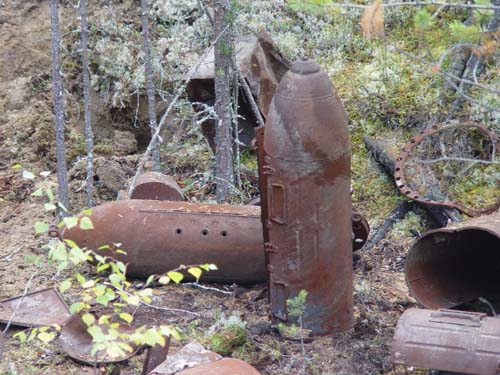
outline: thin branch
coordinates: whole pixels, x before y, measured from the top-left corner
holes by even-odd
[[[180,85],[176,91],[176,94],[174,98],[170,103],[167,109],[163,115],[153,135],[147,148],[139,161],[138,167],[129,187],[128,194],[130,196],[134,189],[138,177],[141,173],[144,166],[153,147],[157,141],[161,142],[161,139],[159,135],[166,121],[167,117],[170,113],[179,99],[184,93],[187,86],[201,65],[205,60],[211,49],[223,34],[227,31],[227,26],[214,40],[210,46],[205,51],[194,66],[190,70],[187,74],[184,83]]]
[[[224,290],[217,288],[213,287],[209,287],[201,284],[197,282],[193,282],[189,283],[185,283],[182,285],[186,286],[190,286],[201,289],[206,290],[214,291],[220,293],[228,295],[233,295],[234,293],[235,292],[225,291]]]

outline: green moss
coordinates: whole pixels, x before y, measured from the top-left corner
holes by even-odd
[[[222,355],[230,355],[235,349],[244,345],[246,341],[247,337],[245,328],[237,325],[233,325],[229,327],[219,331],[210,336],[209,339],[208,345],[210,349]]]

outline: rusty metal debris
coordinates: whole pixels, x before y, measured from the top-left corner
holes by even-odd
[[[132,199],[146,199],[166,201],[181,201],[185,200],[184,196],[182,191],[174,179],[170,176],[155,172],[148,172],[139,176],[135,186],[129,198]]]
[[[0,331],[0,363],[1,363],[3,355],[4,347],[4,340],[3,335]]]
[[[251,91],[257,102],[260,111],[266,116],[274,93],[279,82],[290,66],[290,62],[280,54],[269,35],[261,32],[258,36],[252,34],[240,36],[235,43],[235,51],[236,65],[246,80]],[[187,88],[189,98],[194,104],[196,110],[203,110],[203,106],[197,103],[211,105],[215,102],[214,81],[214,55],[212,49],[198,70],[194,75]],[[238,123],[240,131],[239,137],[241,142],[248,145],[252,140],[254,133],[253,129],[257,124],[254,113],[245,97],[240,93],[238,113],[240,115]],[[206,120],[202,125],[202,131],[214,149],[215,127],[214,120]]]
[[[243,361],[238,359],[228,358],[213,362],[186,370],[182,371],[177,374],[182,375],[261,375],[254,367]]]
[[[222,356],[206,349],[198,342],[190,342],[182,348],[176,353],[170,356],[150,373],[150,375],[172,375],[177,373],[182,370],[212,362],[221,360]]]
[[[357,208],[353,207],[352,210],[353,211],[352,216],[353,250],[354,252],[362,248],[365,244],[367,242],[370,231],[370,228],[368,222],[365,217],[361,214]]]
[[[167,337],[165,346],[157,345],[150,347],[146,348],[146,357],[144,361],[143,371],[142,371],[141,375],[148,375],[156,368],[165,361],[169,352],[170,344],[170,337]]]
[[[234,206],[146,200],[123,200],[94,207],[90,217],[95,228],[91,230],[82,230],[77,226],[70,229],[63,229],[61,236],[76,242],[79,246],[97,250],[105,244],[113,248],[116,243],[127,254],[117,254],[110,249],[101,249],[103,254],[109,255],[128,264],[127,275],[134,277],[146,277],[152,274],[160,274],[178,267],[182,264],[195,264],[212,263],[217,265],[218,270],[204,273],[202,277],[203,281],[251,283],[263,282],[266,278],[264,258],[262,251],[263,244],[260,208],[255,206]]]
[[[392,363],[448,371],[464,374],[481,375],[498,375],[500,359],[500,319],[486,316],[486,314],[451,310],[441,310],[437,311],[413,308],[404,312],[399,321],[395,333],[392,348]]]
[[[405,271],[407,283],[411,293],[417,301],[427,308],[450,308],[482,297],[487,298],[499,294],[500,274],[498,267],[500,260],[500,212],[473,219],[467,222],[450,225],[448,227],[430,231],[421,236],[408,252]]]
[[[49,288],[9,299],[0,301],[0,323],[6,323],[10,322],[13,326],[32,327],[49,326],[55,324],[62,325],[70,315],[69,309],[57,291],[53,288]]]
[[[264,244],[268,257],[269,284],[272,318],[280,320],[288,320],[287,299],[294,297],[303,289],[308,292],[305,312],[303,317],[304,327],[316,335],[344,331],[352,327],[353,321],[352,308],[353,290],[352,261],[352,235],[350,187],[350,150],[346,114],[339,98],[327,75],[311,60],[305,58],[294,63],[291,69],[281,80],[270,107],[264,131],[264,142],[265,162],[262,168],[267,180],[267,216],[264,221],[269,234],[269,241]]]
[[[467,207],[460,202],[448,201],[438,201],[431,199],[431,197],[420,196],[416,191],[407,184],[406,171],[405,165],[410,154],[425,138],[448,129],[456,127],[467,127],[472,129],[476,129],[483,135],[491,141],[493,146],[500,154],[500,136],[488,129],[485,125],[472,122],[466,122],[453,125],[448,125],[441,127],[437,126],[433,126],[420,132],[419,134],[411,138],[410,142],[403,148],[395,164],[394,175],[396,184],[401,193],[411,199],[423,204],[432,205],[448,208],[455,208],[470,216],[478,216],[491,213],[497,210],[500,206],[500,195],[496,202],[482,209],[476,209]]]
[[[92,337],[87,331],[87,325],[84,323],[79,315],[72,315],[64,324],[59,337],[58,342],[69,357],[79,363],[90,365],[121,362],[130,358],[136,353],[139,347],[130,341],[124,342],[133,348],[133,352],[127,352],[123,355],[111,357],[105,350],[100,350],[96,353],[92,355],[93,342]],[[115,329],[122,334],[132,334],[135,330],[131,326],[124,324],[120,324]],[[107,326],[102,325],[101,328],[105,334],[107,331]]]

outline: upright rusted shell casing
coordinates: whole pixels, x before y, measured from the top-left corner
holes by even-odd
[[[83,230],[76,226],[62,231],[61,237],[72,240],[80,246],[95,250],[104,245],[120,244],[119,248],[126,252],[126,255],[113,253],[114,257],[128,264],[127,275],[134,277],[146,277],[152,274],[159,274],[172,270],[182,264],[191,265],[210,263],[217,265],[218,270],[203,273],[202,281],[251,283],[262,282],[266,279],[264,258],[262,254],[263,243],[260,216],[260,207],[252,206],[235,206],[147,200],[122,200],[94,207],[90,218],[95,229]],[[103,253],[109,255],[110,250],[100,249]]]
[[[403,365],[421,367],[463,374],[484,375],[498,375],[500,371],[500,319],[486,316],[487,314],[452,310],[441,310],[437,311],[412,308],[404,312],[397,325],[393,341],[391,358],[393,363]]]
[[[129,199],[149,199],[153,200],[184,201],[185,199],[182,191],[175,180],[170,176],[155,172],[147,172],[138,177],[134,188]]]
[[[316,335],[345,331],[352,327],[353,321],[352,311],[353,295],[351,202],[350,193],[350,149],[346,115],[341,102],[330,80],[317,64],[307,58],[294,63],[290,70],[283,78],[273,98],[265,127],[264,146],[266,157],[264,171],[267,176],[267,212],[266,225],[269,232],[269,241],[264,245],[269,259],[271,313],[274,319],[288,320],[287,299],[294,297],[304,288],[308,293],[303,320],[304,326]]]
[[[447,227],[427,232],[419,238],[409,251],[406,260],[405,270],[407,283],[412,296],[425,307],[433,309],[454,307],[477,299],[481,297],[487,298],[499,295],[500,277],[500,213],[494,213],[486,216],[482,216],[469,221],[451,225]]]

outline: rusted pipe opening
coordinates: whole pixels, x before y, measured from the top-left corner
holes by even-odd
[[[431,309],[456,307],[462,304],[476,300],[480,297],[489,298],[500,295],[500,244],[500,236],[484,228],[469,227],[459,230],[451,231],[441,230],[433,231],[421,237],[409,251],[406,263],[406,277],[409,288],[413,296],[424,306]]]

